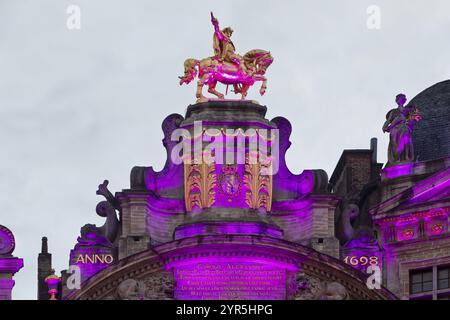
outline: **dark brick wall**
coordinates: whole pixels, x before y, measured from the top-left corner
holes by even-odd
[[[330,181],[333,186],[334,193],[340,196],[345,196],[352,193],[359,193],[367,183],[371,182],[372,176],[372,167],[373,165],[371,160],[372,156],[372,150],[345,150],[340,159],[338,167],[336,168]]]

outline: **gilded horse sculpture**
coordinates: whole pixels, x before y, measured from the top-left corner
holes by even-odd
[[[197,89],[196,94],[197,102],[207,101],[208,99],[203,95],[202,91],[204,84],[208,85],[208,92],[215,95],[220,99],[224,99],[224,95],[216,90],[217,81],[226,85],[232,85],[236,94],[241,94],[241,99],[245,99],[249,89],[256,81],[263,81],[259,91],[263,96],[267,87],[267,78],[264,76],[267,69],[273,61],[273,58],[269,51],[259,49],[255,49],[248,52],[243,56],[238,55],[235,51],[235,47],[231,39],[233,31],[229,26],[220,30],[218,21],[211,12],[211,21],[214,27],[213,46],[214,52],[214,56],[199,60],[190,58],[185,60],[184,65],[184,75],[179,77],[181,86],[183,83],[189,84],[198,75]]]

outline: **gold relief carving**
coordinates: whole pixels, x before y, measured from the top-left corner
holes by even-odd
[[[215,188],[217,181],[214,162],[210,161],[195,161],[192,164],[188,163],[184,163],[184,175],[185,197],[186,210],[189,212],[195,207],[202,208],[209,208],[215,203]]]
[[[223,165],[221,175],[220,173],[218,181],[219,187],[219,192],[229,199],[227,201],[231,202],[233,197],[240,193],[241,187],[241,180],[239,174],[237,173],[237,169],[236,165]]]
[[[272,200],[272,164],[270,160],[262,161],[260,156],[259,161],[251,161],[247,153],[246,157],[244,179],[244,185],[246,189],[245,196],[245,201],[249,208],[256,209],[264,208],[267,212],[271,210]],[[250,163],[255,162],[257,163]]]

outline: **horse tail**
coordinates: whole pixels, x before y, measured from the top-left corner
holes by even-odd
[[[194,58],[189,58],[185,60],[184,65],[184,74],[183,76],[179,76],[180,81],[180,85],[185,84],[183,83],[189,84],[197,75],[197,68],[199,65],[199,60],[193,59]]]

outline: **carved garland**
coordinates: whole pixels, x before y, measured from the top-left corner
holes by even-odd
[[[272,198],[272,163],[269,161],[262,162],[258,161],[254,164],[250,164],[248,153],[246,159],[244,177],[244,186],[246,187],[245,200],[249,208],[256,209],[264,208],[267,212],[271,210]],[[260,174],[263,169],[270,174],[264,175]]]
[[[188,164],[184,163],[184,171],[185,199],[186,209],[189,213],[194,207],[203,208],[209,208],[215,203],[215,193],[214,189],[217,183],[217,181],[214,162],[208,163],[203,161],[200,163]]]

